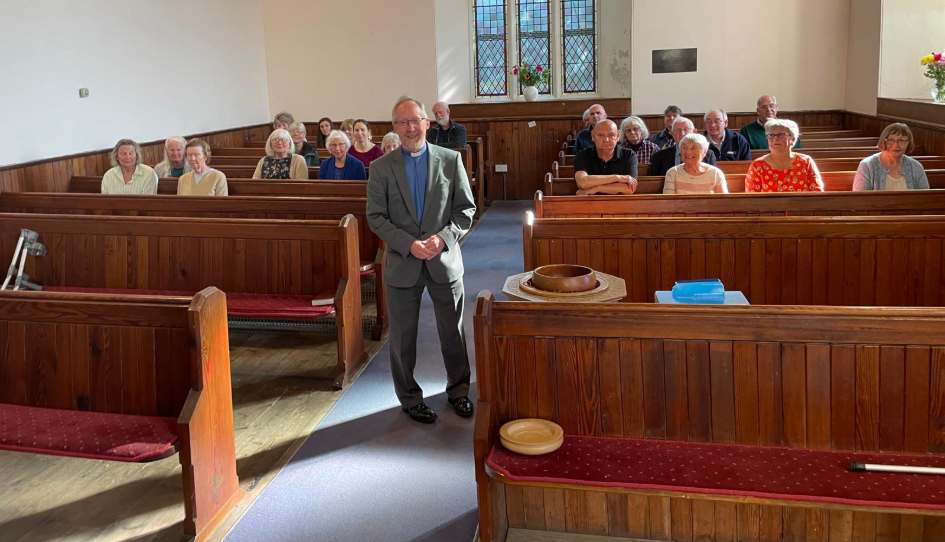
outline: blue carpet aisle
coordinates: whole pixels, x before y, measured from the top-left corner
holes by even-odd
[[[228,542],[287,541],[314,541],[401,542],[438,541],[465,542],[473,539],[476,523],[476,495],[472,458],[473,419],[461,419],[450,410],[444,393],[445,373],[436,336],[433,311],[429,298],[425,295],[420,318],[420,337],[416,375],[427,396],[427,403],[441,415],[433,426],[417,424],[401,412],[393,392],[389,364],[388,348],[385,344],[354,384],[349,388],[288,465],[276,477],[226,537]],[[464,243],[466,303],[465,320],[470,359],[474,364],[472,320],[476,296],[481,289],[490,289],[498,296],[506,276],[522,271],[521,225],[524,212],[532,202],[495,202]]]

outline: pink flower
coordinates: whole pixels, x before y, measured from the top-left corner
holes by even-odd
[[[542,73],[543,69],[541,65],[539,64],[537,65],[536,66],[536,72],[540,73],[541,71]]]
[[[942,53],[934,53],[934,60],[937,61],[941,61],[943,57],[942,58]]]
[[[512,71],[514,75],[518,75],[519,71],[518,66],[514,67]]]

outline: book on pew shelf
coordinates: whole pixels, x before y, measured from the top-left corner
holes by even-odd
[[[316,298],[311,301],[311,306],[325,306],[334,304],[334,298]]]

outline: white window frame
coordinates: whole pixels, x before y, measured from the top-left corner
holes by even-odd
[[[562,8],[560,0],[550,0],[549,41],[552,77],[550,94],[540,94],[537,101],[546,101],[568,99],[585,99],[600,97],[600,76],[599,65],[601,0],[594,0],[594,32],[595,92],[564,93]],[[475,103],[491,103],[523,100],[517,79],[511,74],[511,68],[518,64],[519,53],[518,34],[518,0],[506,0],[505,13],[506,40],[507,94],[500,96],[478,96],[478,75],[476,71],[477,48],[475,10],[475,0],[467,0],[467,7],[470,17],[469,39],[471,55],[469,66],[469,70],[473,99]]]

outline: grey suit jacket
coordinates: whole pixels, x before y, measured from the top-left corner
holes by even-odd
[[[419,280],[421,269],[425,265],[433,280],[438,283],[452,282],[462,277],[464,271],[459,241],[471,226],[476,209],[465,168],[458,152],[427,143],[429,158],[428,181],[422,223],[418,223],[415,206],[407,178],[404,158],[400,150],[393,151],[371,163],[368,185],[367,218],[369,226],[386,244],[384,267],[384,279],[387,284],[396,287],[411,287]],[[416,240],[422,240],[436,233],[445,241],[445,249],[432,260],[419,260],[410,254],[410,246]]]

